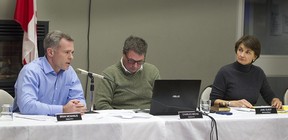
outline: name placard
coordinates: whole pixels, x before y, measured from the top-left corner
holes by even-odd
[[[263,108],[255,108],[256,115],[257,114],[277,114],[277,109],[275,108],[270,107],[267,107]]]
[[[82,120],[81,113],[58,113],[60,114],[56,114],[57,121],[69,121],[78,120]]]
[[[180,111],[178,112],[180,119],[188,119],[199,118],[203,118],[202,113],[198,111]]]

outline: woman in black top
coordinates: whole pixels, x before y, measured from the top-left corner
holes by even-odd
[[[213,85],[212,91],[210,97],[212,104],[217,105],[224,106],[245,107],[252,108],[256,103],[260,94],[266,102],[274,107],[278,108],[282,108],[282,103],[275,95],[268,83],[265,74],[261,68],[252,64],[260,55],[261,49],[261,45],[257,38],[253,36],[246,35],[239,39],[235,44],[235,49],[236,57],[237,61],[231,64],[225,66],[220,69],[215,78]]]

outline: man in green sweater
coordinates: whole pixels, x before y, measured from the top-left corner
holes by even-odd
[[[152,91],[154,84],[155,79],[160,79],[159,69],[153,65],[145,62],[145,59],[148,45],[147,45],[146,41],[141,38],[133,36],[129,36],[126,40],[124,44],[123,51],[123,55],[119,62],[115,64],[110,66],[104,70],[102,74],[109,80],[102,80],[97,84],[96,93],[94,100],[95,102],[95,106],[97,110],[110,109],[150,109],[151,98],[152,96]]]

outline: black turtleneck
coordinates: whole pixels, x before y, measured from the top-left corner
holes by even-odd
[[[210,98],[212,101],[212,105],[216,99],[231,100],[236,100],[245,99],[251,103],[253,105],[255,105],[257,101],[260,94],[261,94],[264,100],[269,104],[271,104],[272,99],[276,97],[274,93],[270,87],[267,81],[266,76],[262,69],[259,67],[251,64],[249,65],[243,65],[239,63],[237,61],[233,63],[225,66],[220,69],[215,78]]]

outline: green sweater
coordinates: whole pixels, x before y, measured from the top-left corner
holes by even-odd
[[[120,61],[119,62],[107,68],[103,71],[103,75],[114,82],[107,80],[102,80],[97,83],[95,91],[95,96],[94,100],[95,102],[95,106],[97,110],[106,109],[150,109],[151,98],[152,96],[152,91],[154,84],[155,80],[160,78],[159,70],[153,65],[148,63],[144,63],[143,69],[134,74],[127,73],[123,68]]]

